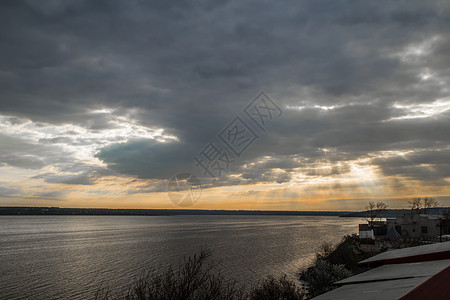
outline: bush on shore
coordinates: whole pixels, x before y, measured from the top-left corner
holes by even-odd
[[[301,280],[306,284],[308,291],[308,296],[314,297],[329,291],[334,288],[333,283],[340,280],[344,279],[353,274],[348,270],[341,264],[332,264],[327,261],[317,261],[314,265],[306,270],[301,272],[300,275]]]
[[[254,286],[247,292],[235,282],[228,281],[219,273],[214,272],[217,265],[209,260],[212,254],[211,250],[203,249],[200,252],[186,258],[175,268],[171,266],[164,270],[154,270],[139,278],[135,279],[128,289],[124,294],[119,294],[113,295],[108,289],[100,288],[95,295],[95,300],[110,300],[114,299],[137,300],[204,300],[208,299],[227,300],[269,300],[273,299],[296,300],[302,300],[304,297],[300,289],[296,286],[295,282],[290,280],[285,275],[279,278],[269,277]]]
[[[335,245],[328,243],[323,244],[316,256],[314,265],[300,272],[300,280],[305,284],[308,291],[308,296],[313,297],[317,296],[331,290],[336,287],[332,283],[346,278],[354,274],[360,273],[365,270],[357,265],[358,262],[375,254],[366,254],[359,250],[357,244],[357,238],[353,236],[348,235],[343,238],[341,242]]]
[[[249,294],[246,299],[257,300],[270,300],[274,299],[293,300],[298,300],[305,299],[303,292],[293,281],[288,279],[286,275],[276,278],[272,276],[268,276],[267,278],[257,285],[252,288]]]

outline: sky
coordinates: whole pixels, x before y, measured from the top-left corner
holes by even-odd
[[[246,0],[214,1],[105,1],[66,0],[16,1],[5,0],[0,2],[0,206],[35,206],[133,208],[165,208],[283,210],[363,210],[369,201],[384,201],[390,208],[404,208],[413,196],[434,196],[442,206],[450,206],[450,1],[340,1],[250,1]]]

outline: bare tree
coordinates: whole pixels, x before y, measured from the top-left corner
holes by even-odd
[[[237,285],[236,281],[227,279],[216,269],[218,263],[210,260],[212,253],[210,249],[201,248],[199,252],[184,258],[177,266],[169,265],[165,268],[153,269],[140,277],[134,279],[127,290],[113,294],[108,287],[100,287],[94,295],[94,299],[99,300],[186,300],[257,300],[272,299],[301,300],[305,299],[304,293],[296,283],[284,275],[278,278],[270,277],[270,276],[254,285],[253,284],[248,292],[243,286]],[[350,272],[343,268],[344,272]]]
[[[424,199],[423,197],[423,203],[424,213],[426,214],[428,209],[430,208],[434,208],[438,206],[439,204],[437,200],[433,198],[429,197],[425,197]]]
[[[373,221],[377,218],[378,218],[380,214],[388,208],[388,207],[384,202],[380,201],[381,202],[369,202],[368,206],[366,207],[369,213],[368,222],[371,229],[373,226]]]
[[[412,211],[416,211],[419,215],[420,214],[422,205],[422,198],[418,197],[416,198],[414,198],[409,201],[408,202],[409,205]]]
[[[408,201],[410,207],[412,211],[416,211],[418,214],[422,213],[426,214],[428,209],[431,208],[437,207],[439,204],[437,200],[431,197],[419,197],[415,198],[411,199],[413,200]]]

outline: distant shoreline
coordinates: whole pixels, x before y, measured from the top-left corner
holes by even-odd
[[[330,216],[360,218],[368,218],[371,212],[365,211],[276,211],[254,210],[213,210],[191,209],[118,209],[96,208],[71,208],[49,207],[12,207],[4,206],[0,208],[0,216],[3,215],[91,215],[144,216],[165,216],[188,215],[242,215],[246,216],[257,215],[263,215],[267,216],[271,215],[282,216]],[[412,211],[409,209],[388,209],[379,214],[379,218],[390,218],[400,216]],[[449,207],[428,208],[428,214],[441,214],[445,211],[450,209]]]
[[[252,210],[211,210],[189,209],[117,209],[95,208],[70,208],[48,207],[0,207],[0,215],[99,215],[142,216],[162,216],[185,215],[244,215],[248,216],[253,215],[266,215],[289,216],[332,216],[345,217],[350,215],[354,212],[346,211],[274,211]]]

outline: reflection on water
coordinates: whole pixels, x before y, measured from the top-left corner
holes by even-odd
[[[214,249],[214,259],[219,261],[222,272],[226,277],[236,279],[245,284],[253,283],[269,274],[278,275],[284,273],[294,276],[299,268],[307,266],[313,258],[315,252],[323,241],[337,242],[346,234],[355,233],[360,220],[351,218],[299,216],[97,216],[0,216],[0,299],[21,299],[25,298],[40,299],[82,299],[91,298],[100,285],[122,289],[128,286],[132,278],[151,268],[170,263],[176,263],[185,255],[189,255],[205,246]]]

